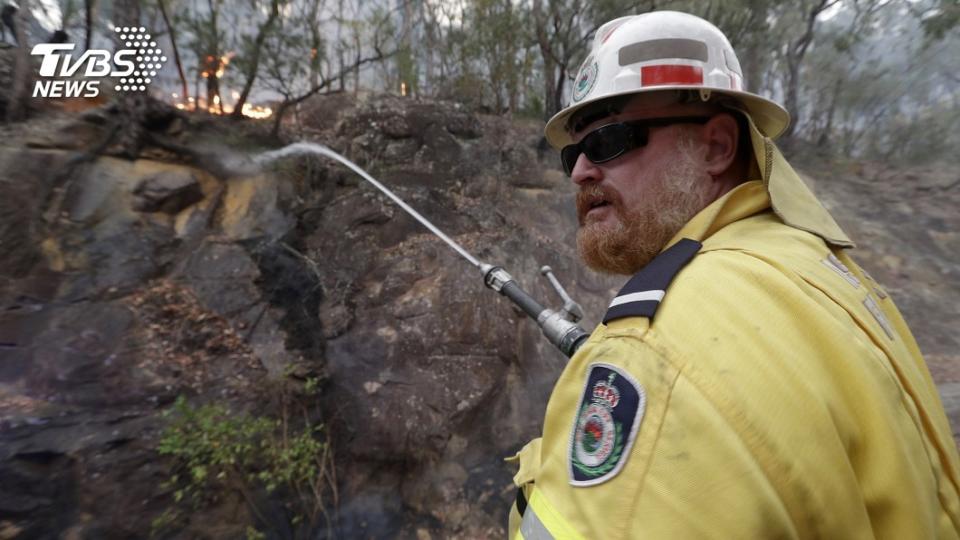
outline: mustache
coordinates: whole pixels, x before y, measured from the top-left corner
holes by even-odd
[[[578,217],[581,225],[583,224],[584,217],[591,207],[591,203],[599,199],[605,200],[618,210],[621,208],[621,199],[619,193],[604,186],[597,184],[591,184],[580,189],[576,195],[576,205]]]

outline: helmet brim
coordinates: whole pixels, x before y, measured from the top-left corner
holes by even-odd
[[[683,85],[661,86],[638,92],[635,88],[617,93],[611,93],[587,100],[567,108],[553,116],[547,123],[545,129],[545,136],[547,140],[554,148],[560,149],[574,142],[566,127],[570,117],[586,106],[614,97],[632,94],[640,95],[650,93],[671,90],[690,90],[695,91],[708,90],[713,94],[729,96],[739,101],[752,118],[756,126],[764,136],[775,139],[786,130],[790,122],[790,115],[782,106],[775,102],[752,93],[733,90],[710,88],[694,87]]]

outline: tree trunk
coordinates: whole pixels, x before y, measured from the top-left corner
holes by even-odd
[[[342,35],[343,17],[343,8],[344,0],[338,0],[337,17],[337,27],[336,36],[340,78],[339,79],[339,91],[345,91],[346,82],[345,57],[343,47]]]
[[[787,57],[787,78],[785,92],[785,106],[791,117],[791,122],[787,129],[781,136],[785,139],[790,139],[795,132],[799,121],[800,116],[798,108],[798,100],[800,77],[800,59]]]
[[[799,104],[798,100],[800,80],[800,71],[803,60],[815,36],[816,20],[820,13],[836,4],[840,0],[818,0],[807,14],[805,31],[795,42],[788,44],[786,59],[788,67],[788,75],[786,83],[785,100],[786,107],[792,118],[787,130],[781,136],[788,141],[796,131],[800,118]]]
[[[555,96],[557,92],[555,75],[557,67],[552,51],[547,28],[547,18],[543,10],[542,0],[534,0],[533,13],[536,39],[543,63],[543,96],[544,120],[548,120],[557,112]]]
[[[755,41],[751,41],[744,47],[740,56],[742,59],[741,66],[743,71],[744,81],[744,90],[754,93],[760,93],[763,83],[764,64],[761,55],[761,46],[765,46]]]
[[[395,91],[400,91],[400,85],[405,84],[407,94],[411,96],[415,95],[419,85],[414,52],[418,49],[414,47],[413,38],[413,12],[414,2],[411,0],[402,0],[402,26],[401,30],[402,34],[401,39],[404,51],[397,56],[399,69],[398,74],[400,80]]]
[[[279,16],[279,0],[271,0],[271,10],[268,18],[263,25],[259,27],[258,32],[253,45],[252,59],[245,77],[246,81],[232,113],[233,117],[242,117],[242,109],[248,98],[258,72],[262,46]]]
[[[222,100],[220,97],[219,78],[216,73],[216,70],[212,73],[209,73],[206,82],[206,94],[207,98],[206,107],[208,111],[222,113]]]
[[[210,34],[214,37],[207,44],[207,54],[203,59],[206,75],[206,110],[209,111],[213,110],[213,105],[217,105],[219,112],[222,112],[222,100],[220,95],[219,80],[219,73],[222,62],[218,39],[219,35],[218,28],[218,6],[214,0],[208,0],[208,8],[210,12]]]
[[[84,4],[85,8],[85,50],[89,50],[92,44],[93,24],[93,16],[95,8],[95,0],[85,0]]]
[[[362,46],[360,38],[359,31],[355,32],[355,38],[356,58],[354,64],[354,95],[356,98],[359,94],[360,82],[360,71],[362,50]]]
[[[140,92],[130,92],[120,96],[118,105],[123,119],[120,125],[119,136],[122,155],[130,159],[134,159],[138,157],[145,140],[145,122],[148,94]],[[140,7],[139,0],[117,0],[115,4],[115,19],[120,26],[138,27],[140,22]]]
[[[165,6],[164,0],[157,0],[158,6],[166,26],[168,30],[172,47],[174,60],[178,71],[182,87],[182,101],[187,104],[189,96],[188,87],[177,45],[175,30],[169,19]],[[92,0],[86,0],[89,2]]]
[[[6,112],[7,121],[18,121],[26,118],[31,89],[30,84],[31,79],[30,75],[31,65],[29,52],[30,48],[25,30],[28,24],[29,0],[21,0],[16,25],[14,30],[17,43],[17,47],[12,86]]]
[[[824,148],[829,144],[835,116],[836,106],[843,89],[843,80],[838,78],[835,82],[832,92],[826,120],[823,128],[816,142],[816,146],[820,148]]]
[[[425,93],[432,96],[436,96],[435,73],[435,66],[434,55],[438,49],[437,30],[435,21],[428,21],[426,16],[424,15],[423,10],[429,9],[426,2],[420,2],[421,18],[424,29],[426,48],[423,52],[425,77],[423,86]]]
[[[561,110],[564,106],[563,99],[563,92],[566,80],[566,65],[557,65],[556,78],[553,90],[554,92],[551,103],[551,106],[548,118]]]
[[[202,77],[198,69],[194,82],[195,89],[194,93],[195,99],[193,106],[193,110],[198,110],[199,106],[200,106],[199,101],[201,95],[200,90],[200,86]]]
[[[323,39],[320,33],[319,23],[318,19],[319,13],[319,0],[311,0],[311,8],[309,14],[310,25],[311,53],[312,55],[310,65],[310,83],[311,87],[318,85],[320,80],[321,72],[321,60],[323,56],[321,53],[321,49],[324,45]]]

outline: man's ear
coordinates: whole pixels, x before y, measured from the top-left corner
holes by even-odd
[[[707,146],[707,151],[704,157],[707,172],[715,177],[721,176],[735,164],[737,158],[739,135],[739,126],[734,116],[728,113],[720,113],[711,118],[703,127],[703,139]]]

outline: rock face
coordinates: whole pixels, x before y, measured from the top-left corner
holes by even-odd
[[[62,175],[73,154],[52,143],[58,136],[33,125],[23,139],[37,148],[4,147],[0,153],[3,189],[8,193],[0,230],[7,252],[2,266],[0,332],[0,476],[6,489],[0,499],[0,534],[26,537],[142,537],[171,501],[167,462],[155,451],[164,411],[178,394],[223,403],[237,410],[256,410],[271,379],[320,376],[320,408],[335,454],[340,497],[330,533],[335,537],[386,538],[430,535],[468,538],[502,536],[512,498],[511,471],[502,461],[538,432],[548,394],[565,361],[540,335],[534,323],[503,298],[483,286],[480,272],[363,180],[331,161],[309,156],[286,158],[258,170],[245,165],[226,177],[168,161],[102,157]],[[573,253],[575,221],[567,179],[542,164],[536,150],[540,126],[473,115],[455,105],[380,98],[361,103],[338,103],[336,97],[317,102],[305,116],[308,138],[345,152],[479,259],[504,266],[545,305],[561,303],[537,270],[547,263],[592,316],[584,325],[592,327],[618,282],[595,275],[577,264]],[[235,538],[250,524],[279,538],[285,535],[229,497],[177,525],[175,536]],[[49,123],[70,132],[97,131],[97,126],[69,118]],[[189,126],[183,132],[201,142],[217,135]],[[250,163],[249,156],[229,156],[233,161]],[[85,147],[73,137],[71,149]]]
[[[146,177],[133,189],[134,198],[133,209],[144,212],[161,212],[174,215],[203,199],[203,194],[200,184],[192,174],[184,173],[178,174],[168,172]]]
[[[308,157],[303,165],[312,171],[297,188],[299,198],[316,200],[298,217],[298,250],[317,263],[322,294],[318,309],[329,390],[352,461],[344,462],[347,482],[341,516],[346,530],[375,537],[390,537],[409,525],[409,510],[435,519],[440,536],[484,537],[502,535],[513,490],[509,487],[512,473],[501,461],[538,432],[547,396],[565,360],[541,337],[535,325],[501,297],[483,287],[480,272],[370,186],[339,168]],[[573,255],[575,220],[567,178],[545,171],[536,153],[540,127],[534,123],[519,128],[499,118],[475,117],[454,106],[385,99],[359,106],[313,137],[334,148],[341,148],[477,258],[507,267],[536,297],[556,305],[560,301],[537,273],[548,262],[595,317],[599,316],[617,280],[605,280],[579,266]]]
[[[8,135],[0,157],[0,437],[0,538],[143,538],[172,501],[169,461],[157,453],[158,435],[168,421],[161,414],[181,394],[198,403],[218,402],[238,411],[265,411],[274,380],[320,378],[317,406],[334,454],[339,489],[330,529],[296,532],[229,492],[170,528],[169,537],[238,538],[252,525],[274,538],[502,538],[514,493],[511,468],[501,461],[538,433],[549,393],[566,360],[541,337],[535,324],[503,298],[483,286],[479,271],[355,174],[326,159],[302,155],[251,168],[250,154],[267,149],[226,121],[178,121],[178,143],[215,158],[219,166],[184,165],[160,148],[133,162],[105,156],[69,170],[75,149],[91,146],[104,129],[97,114],[40,120]],[[357,103],[341,95],[315,100],[301,114],[304,137],[342,152],[374,175],[476,257],[505,268],[547,306],[561,303],[537,269],[547,263],[587,312],[584,328],[593,328],[622,279],[598,276],[576,259],[573,185],[556,169],[555,156],[538,154],[541,124],[475,115],[455,105],[384,97]],[[933,184],[921,198],[896,181],[858,180],[855,170],[815,186],[856,238],[869,240],[855,257],[897,296],[943,388],[960,388],[956,354],[957,290],[957,183]],[[922,205],[923,223],[877,219],[875,209],[906,215]]]

